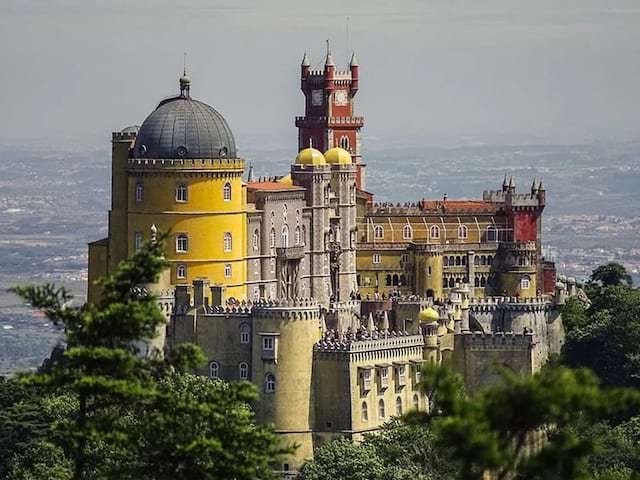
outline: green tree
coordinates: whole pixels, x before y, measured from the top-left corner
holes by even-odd
[[[632,285],[632,279],[624,266],[616,262],[611,262],[609,263],[598,267],[591,273],[591,281],[600,283],[601,285],[606,286]]]
[[[574,371],[563,367],[547,368],[532,376],[520,376],[508,371],[502,371],[503,382],[467,396],[447,389],[446,385],[452,383],[446,376],[426,370],[423,388],[438,391],[440,382],[446,386],[440,393],[440,403],[448,406],[438,415],[424,419],[431,423],[437,438],[437,444],[459,462],[462,480],[482,479],[486,472],[494,472],[495,478],[544,479],[561,478],[567,480],[591,478],[587,466],[588,457],[597,451],[593,442],[578,436],[571,426],[581,421],[595,422],[640,402],[636,391],[618,389],[602,390],[595,376],[587,370]]]
[[[620,386],[640,388],[640,290],[625,286],[606,286],[592,285],[587,288],[590,304],[586,304],[577,298],[569,299],[562,310],[563,320],[567,332],[560,358],[562,364],[575,368],[585,367],[591,369],[607,386]]]
[[[345,438],[341,438],[323,445],[315,451],[314,460],[305,462],[300,471],[300,475],[303,480],[380,480],[384,478],[383,474],[385,469],[383,464],[372,445],[357,445]]]
[[[18,287],[12,289],[33,306],[44,311],[51,320],[64,326],[67,343],[65,354],[46,372],[28,376],[23,379],[29,386],[68,392],[77,407],[74,412],[63,419],[52,423],[47,441],[61,448],[73,467],[73,479],[90,478],[154,478],[253,479],[266,473],[270,464],[282,451],[272,430],[254,425],[254,416],[245,403],[255,398],[255,389],[246,384],[227,386],[179,373],[195,369],[204,357],[196,346],[184,345],[165,360],[142,354],[141,349],[152,338],[165,321],[154,296],[144,286],[155,283],[161,271],[167,266],[162,254],[163,235],[158,241],[146,243],[141,250],[120,264],[114,273],[100,280],[103,296],[99,304],[79,309],[68,307],[70,296],[66,290],[53,285]],[[20,466],[35,472],[40,471],[38,465],[29,465],[22,459]],[[53,459],[59,451],[48,449]],[[48,444],[38,444],[42,448],[48,448]]]

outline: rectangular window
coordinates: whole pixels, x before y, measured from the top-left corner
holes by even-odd
[[[179,202],[187,202],[188,198],[187,191],[187,186],[184,184],[178,184],[176,187],[176,201]]]
[[[272,335],[263,335],[262,338],[262,360],[276,360],[276,337]]]
[[[409,254],[405,254],[407,253],[401,255],[400,263],[401,262],[403,264],[407,264],[409,261]]]
[[[388,368],[389,367],[384,366],[378,368],[379,379],[379,386],[380,390],[388,388],[389,381]]]
[[[232,274],[232,268],[231,264],[226,264],[224,270],[225,279],[226,278],[231,278]]]
[[[361,370],[360,368],[361,387],[363,392],[366,392],[371,390],[371,369],[369,368],[362,368]]]
[[[273,350],[274,348],[274,338],[272,337],[264,337],[263,340],[263,350]]]
[[[144,188],[142,183],[138,182],[135,187],[135,201],[139,203],[143,201]]]
[[[134,235],[134,251],[137,252],[141,249],[143,241],[143,236],[142,232],[135,232]]]
[[[372,257],[373,264],[380,264],[381,262],[381,258],[380,254],[376,254],[378,253],[374,254],[373,255],[373,259]]]

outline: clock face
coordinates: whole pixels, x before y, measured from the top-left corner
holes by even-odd
[[[346,91],[344,90],[339,90],[335,92],[334,99],[336,105],[341,106],[346,106],[348,103],[348,95]]]
[[[312,90],[311,94],[312,100],[312,105],[314,106],[318,106],[322,105],[323,101],[323,91],[321,90]]]

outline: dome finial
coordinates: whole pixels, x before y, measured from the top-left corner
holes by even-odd
[[[180,90],[180,96],[185,97],[190,97],[190,90],[191,78],[187,75],[186,66],[186,57],[188,53],[184,52],[183,67],[183,75],[179,78]]]

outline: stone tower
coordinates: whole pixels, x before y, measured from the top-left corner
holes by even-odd
[[[298,450],[286,461],[292,469],[297,469],[301,459],[311,458],[313,450],[312,425],[314,421],[313,382],[313,350],[320,337],[322,320],[319,306],[314,300],[300,300],[260,301],[254,305],[252,369],[252,381],[258,386],[262,385],[261,400],[255,404],[256,419],[261,423],[273,424],[275,431],[281,434],[284,445],[298,444]],[[289,469],[284,466],[282,470]]]
[[[298,130],[298,149],[302,150],[310,145],[322,151],[328,150],[334,147],[340,147],[348,151],[357,167],[357,177],[356,181],[358,188],[364,189],[364,166],[361,157],[360,129],[364,124],[363,117],[354,115],[354,99],[359,87],[359,69],[355,54],[352,57],[347,71],[337,71],[330,49],[328,47],[323,70],[311,70],[306,52],[301,65],[301,89],[305,96],[305,116],[296,117],[295,123]]]

